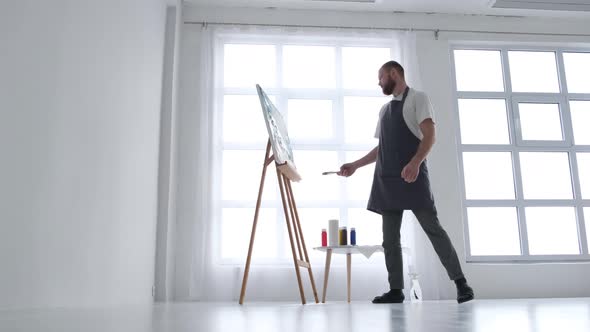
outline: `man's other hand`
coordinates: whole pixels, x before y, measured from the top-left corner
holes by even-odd
[[[401,176],[407,183],[411,183],[415,182],[418,176],[419,172],[419,166],[421,165],[415,162],[411,161],[402,169]]]

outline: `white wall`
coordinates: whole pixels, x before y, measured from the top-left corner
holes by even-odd
[[[0,5],[0,308],[64,307],[151,303],[154,273],[159,125],[165,19],[165,4],[160,0],[78,0],[21,0],[3,1]]]
[[[400,28],[425,28],[434,29],[521,32],[525,35],[441,32],[437,41],[431,32],[421,32],[418,36],[418,50],[424,88],[431,97],[437,113],[438,142],[429,159],[432,176],[432,185],[437,201],[441,222],[451,237],[460,257],[465,257],[457,156],[455,137],[457,123],[454,116],[449,49],[450,43],[458,41],[493,41],[501,43],[512,42],[539,44],[574,44],[590,46],[590,27],[585,20],[526,19],[528,18],[412,14],[353,13],[349,12],[319,12],[296,10],[240,9],[205,7],[185,7],[185,21],[196,21],[241,23]],[[590,263],[546,264],[464,264],[466,275],[475,288],[479,298],[550,297],[590,296],[590,284],[586,281],[590,271]],[[198,125],[192,106],[198,103],[193,94],[182,93],[186,91],[196,91],[199,75],[194,68],[183,68],[181,63],[181,71],[185,77],[181,82],[180,113],[188,115],[182,126]],[[188,160],[194,159],[197,144],[194,135],[186,135],[184,140],[181,133],[179,156]],[[182,55],[194,59],[186,62],[195,66],[199,52],[198,40],[184,38]],[[188,224],[197,217],[196,212],[188,206],[179,206],[178,224]],[[442,290],[440,296],[444,298],[454,298],[454,288],[445,275],[441,275]],[[192,263],[189,259],[177,259],[177,270],[189,271]],[[180,172],[180,183],[194,183],[194,172]],[[191,281],[185,278],[177,280],[177,289],[190,289]],[[187,199],[191,190],[179,191],[179,200]],[[567,36],[547,37],[545,33],[561,33]],[[185,26],[187,34],[192,33],[189,25]],[[178,297],[188,297],[186,291]],[[178,253],[190,257],[189,253]]]

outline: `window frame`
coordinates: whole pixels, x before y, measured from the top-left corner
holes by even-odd
[[[388,48],[391,54],[395,54],[396,45],[391,38],[381,37],[371,37],[363,38],[355,37],[327,38],[319,35],[308,38],[269,33],[270,34],[230,32],[216,32],[214,38],[214,58],[221,61],[214,61],[213,131],[214,135],[213,164],[213,234],[215,234],[212,259],[216,264],[233,266],[242,265],[245,257],[233,258],[222,258],[221,253],[222,241],[221,232],[222,214],[223,208],[254,208],[256,204],[256,196],[251,200],[224,200],[222,196],[221,169],[223,151],[228,150],[251,150],[262,151],[260,155],[260,173],[253,174],[259,183],[261,174],[266,142],[262,143],[223,143],[222,119],[225,95],[242,95],[258,97],[255,87],[227,88],[223,86],[224,69],[223,58],[225,44],[237,44],[274,45],[276,49],[276,74],[274,87],[262,87],[270,97],[276,96],[275,106],[280,110],[284,117],[288,118],[287,104],[289,99],[320,99],[332,101],[333,139],[323,140],[319,143],[305,142],[291,142],[293,149],[300,151],[336,151],[340,163],[346,162],[345,155],[350,152],[363,151],[368,152],[377,144],[352,143],[346,142],[344,134],[344,110],[343,103],[344,97],[384,97],[377,86],[377,67],[375,71],[375,89],[370,90],[358,89],[343,89],[342,84],[342,47],[367,47]],[[282,47],[286,45],[325,46],[335,47],[335,65],[336,85],[332,88],[283,88],[282,72]],[[314,201],[305,201],[297,196],[297,188],[293,188],[298,209],[313,208],[338,209],[341,225],[348,225],[348,209],[366,208],[366,200],[351,200],[347,198],[344,179],[340,179],[338,187],[339,196],[336,200]],[[285,251],[281,243],[289,241],[284,219],[284,214],[280,197],[277,192],[273,201],[261,201],[261,208],[276,208],[277,227],[279,239],[277,258],[268,259],[256,258],[251,264],[290,267],[292,263],[291,253]],[[312,239],[306,239],[306,246],[308,253],[313,250]],[[271,177],[271,182],[276,177],[272,168],[267,170],[266,177]],[[245,220],[251,229],[253,214],[246,216]],[[360,264],[373,264],[367,261]],[[344,263],[334,262],[339,266]]]
[[[590,145],[574,145],[573,130],[569,105],[570,100],[590,100],[590,93],[568,93],[566,81],[563,53],[590,53],[590,49],[536,46],[521,46],[505,44],[496,45],[471,43],[450,43],[450,61],[453,92],[453,114],[454,118],[462,208],[463,231],[465,240],[466,258],[468,263],[510,262],[518,263],[589,261],[588,232],[585,220],[584,209],[590,207],[590,199],[582,199],[577,159],[577,152],[590,152]],[[525,207],[546,207],[569,206],[575,209],[580,254],[572,255],[530,255],[529,251]],[[468,215],[467,210],[471,207],[516,207],[521,251],[521,255],[471,255]],[[467,200],[463,164],[463,152],[511,152],[516,200]],[[520,157],[519,152],[568,152],[573,198],[564,200],[549,199],[538,200],[524,199]],[[510,144],[461,144],[461,129],[459,125],[459,99],[505,99]],[[559,93],[527,93],[512,92],[508,51],[535,51],[554,52],[556,56],[556,65],[560,89]],[[501,56],[502,73],[504,84],[504,92],[488,92],[458,91],[457,84],[454,50],[472,50],[499,51]],[[518,120],[517,102],[557,102],[560,106],[564,141],[522,141]]]

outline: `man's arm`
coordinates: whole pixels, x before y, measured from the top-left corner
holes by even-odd
[[[419,145],[416,153],[409,163],[403,168],[401,176],[405,181],[410,183],[415,181],[419,173],[419,168],[421,164],[426,158],[428,154],[431,150],[435,142],[435,128],[433,120],[429,118],[420,123],[420,129],[423,135],[423,137]]]
[[[347,177],[351,175],[359,168],[374,162],[376,161],[379,147],[378,146],[374,148],[368,153],[363,157],[353,162],[342,165],[338,174],[339,175]]]
[[[435,142],[435,128],[433,120],[429,118],[423,121],[420,125],[420,129],[423,135],[423,137],[418,147],[418,149],[415,155],[412,159],[412,161],[418,163],[419,166],[426,158],[428,154],[431,150]]]
[[[368,154],[353,163],[356,165],[356,169],[372,163],[376,161],[379,147],[377,145],[376,147],[372,149]]]

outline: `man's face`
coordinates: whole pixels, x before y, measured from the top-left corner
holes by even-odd
[[[381,68],[379,71],[379,85],[382,89],[383,93],[386,95],[392,95],[396,85],[398,77],[397,73],[395,69],[389,69]]]

